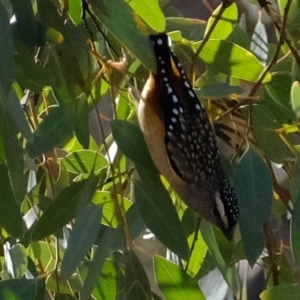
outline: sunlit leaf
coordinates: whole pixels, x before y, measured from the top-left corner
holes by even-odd
[[[122,0],[104,0],[100,1],[92,0],[88,0],[88,2],[92,7],[98,20],[105,25],[112,34],[123,44],[135,54],[137,58],[139,58],[146,67],[153,71],[156,71],[156,65],[151,43],[148,35],[151,33],[149,29],[144,23],[142,19],[137,15],[134,12],[128,4]]]
[[[196,281],[186,273],[183,269],[171,262],[161,257],[156,256],[154,257],[155,273],[157,282],[166,300],[181,299],[189,300],[190,299],[205,299],[205,298],[198,285]]]
[[[297,118],[300,118],[300,86],[298,81],[295,81],[292,86],[291,91],[291,97],[292,107]]]
[[[300,289],[299,285],[295,284],[281,284],[276,286],[269,288],[261,293],[260,295],[260,299],[263,300],[280,300],[284,299],[287,300],[291,300],[298,299],[300,296]]]
[[[165,30],[165,22],[166,22],[162,11],[161,10],[158,0],[149,1],[147,0],[131,0],[126,2],[128,2],[128,3],[135,12],[152,28],[157,32],[161,32]]]
[[[216,26],[210,36],[210,39],[223,39],[225,40],[232,31],[236,22],[238,17],[237,8],[236,4],[232,3],[229,7],[226,8],[221,17],[218,21]],[[207,26],[205,32],[205,36],[215,21],[218,14],[223,5],[219,5],[214,11],[208,21]]]
[[[77,174],[83,173],[88,174],[92,171],[97,172],[104,168],[108,166],[108,164],[107,160],[102,154],[89,150],[80,150],[71,153],[64,157],[61,161],[64,165],[68,171]]]
[[[119,195],[115,195],[110,192],[102,191],[97,191],[93,196],[92,200],[94,204],[101,205],[103,205],[102,222],[103,224],[108,225],[113,227],[117,227],[119,223],[116,217],[117,213],[115,208],[116,204],[116,200],[119,206],[119,207],[123,207],[126,212],[129,209],[132,204],[130,200],[123,196]]]
[[[256,82],[264,69],[264,67],[259,61],[252,53],[241,47],[233,43],[222,40],[209,40],[205,45],[199,56],[208,66],[217,71],[225,74],[234,77],[252,82]],[[271,79],[271,74],[267,73],[265,77],[263,82],[269,82]],[[197,49],[199,44],[194,44],[194,49]]]

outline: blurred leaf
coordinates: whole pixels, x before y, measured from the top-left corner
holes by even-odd
[[[32,142],[32,133],[28,123],[25,117],[24,111],[22,109],[20,103],[14,90],[10,89],[8,93],[4,93],[2,89],[0,83],[0,114],[1,112],[1,108],[3,108],[5,114],[8,113],[17,128],[19,132],[21,132],[28,142]]]
[[[267,92],[275,103],[279,106],[282,115],[283,111],[285,111],[288,113],[292,112],[290,104],[290,94],[292,83],[291,76],[287,73],[274,73],[276,74],[272,74],[272,78],[270,82],[268,82],[265,86],[265,88]]]
[[[0,188],[0,223],[3,228],[10,234],[15,237],[21,238],[23,235],[23,221],[22,216],[20,212],[20,206],[18,205],[13,193],[10,183],[8,175],[8,171],[5,165],[0,164],[0,183],[1,181]]]
[[[37,258],[39,261],[40,265],[45,271],[49,271],[49,272],[55,268],[55,262],[53,259],[53,252],[54,254],[56,249],[54,245],[43,241],[38,241],[40,242],[31,242],[27,250],[28,255],[34,262]]]
[[[162,184],[159,178],[151,180],[142,176],[142,180],[135,182],[134,190],[135,192],[135,201],[138,210],[143,220],[147,226],[165,246],[182,258],[187,259],[189,256],[189,250],[185,233],[171,199],[170,196]]]
[[[104,264],[106,258],[113,249],[112,249],[111,245],[114,238],[115,230],[111,228],[103,227],[103,231],[100,235],[98,239],[98,246],[93,257],[91,264],[89,265],[89,269],[82,288],[80,294],[82,300],[86,300],[90,299],[90,295],[98,281],[98,278],[100,274]]]
[[[222,40],[209,40],[205,45],[199,56],[208,66],[217,71],[225,74],[234,77],[252,82],[256,82],[264,69],[264,67],[259,61],[252,53],[241,47],[233,43]],[[268,72],[263,82],[264,83],[271,81],[271,74]],[[196,43],[192,46],[197,49],[200,43]]]
[[[243,156],[235,170],[234,177],[234,185],[239,203],[240,210],[239,223],[246,256],[251,266],[253,266],[263,250],[265,241],[263,231],[263,226],[270,216],[270,212],[273,196],[273,188],[271,175],[265,163],[255,151],[250,148]]]
[[[34,47],[37,45],[38,39],[38,30],[37,25],[34,14],[32,5],[30,0],[25,0],[21,2],[17,0],[11,0],[12,7],[17,21],[14,25],[16,27],[17,37],[19,41],[20,41],[28,47],[33,54]]]
[[[75,127],[76,121],[75,117],[72,113],[61,107],[58,107],[51,111],[49,115],[45,119],[38,127],[35,131],[33,135],[33,139],[32,143],[28,143],[26,148],[31,157],[33,158],[41,155],[57,146],[64,141],[70,136]]]
[[[12,32],[11,28],[9,24],[9,18],[6,10],[4,6],[0,2],[0,34],[1,38],[0,49],[0,71],[1,77],[0,86],[0,90],[3,89],[4,93],[7,93],[9,90],[13,81],[14,75],[14,61],[13,57],[14,51],[14,45]],[[4,96],[0,94],[0,99]]]
[[[107,160],[102,154],[89,150],[78,150],[65,156],[61,161],[69,172],[77,174],[85,173],[86,174],[90,174],[92,170],[95,173],[108,166],[108,164]]]
[[[131,250],[125,253],[125,291],[127,299],[147,299],[152,300],[151,294],[151,290],[148,278],[142,265],[135,253]]]
[[[23,201],[26,193],[27,182],[27,178],[24,172],[24,168],[23,149],[20,141],[18,140],[16,128],[9,115],[4,114],[0,123],[0,134],[2,134],[3,141],[3,145],[5,152],[5,158],[7,166],[11,187],[16,200],[20,205]]]
[[[182,36],[183,37],[191,41],[198,41],[202,39],[203,39],[206,23],[205,21],[197,19],[184,18],[180,17],[170,17],[166,18],[166,31],[169,32],[175,31],[179,30],[181,32]]]
[[[187,271],[189,275],[193,277],[196,275],[202,266],[207,251],[207,247],[204,240],[199,231],[197,238],[194,245],[193,246],[193,252],[192,252],[190,257]],[[188,242],[191,249],[192,247],[192,243],[194,242],[195,234],[197,233],[192,233],[188,238]]]
[[[233,94],[241,94],[245,92],[244,89],[238,86],[232,86],[226,83],[215,83],[217,84],[207,85],[198,90],[195,90],[197,97],[202,98],[206,98],[219,100],[221,98],[225,97],[229,97]]]
[[[253,127],[253,134],[256,142],[259,147],[264,153],[268,159],[274,162],[279,163],[283,163],[287,156],[291,155],[291,152],[283,141],[275,131],[277,129],[281,127],[274,117],[267,108],[261,105],[256,105],[251,108],[252,119]],[[248,118],[251,109],[245,108],[247,109],[242,110],[247,112],[246,118]],[[266,140],[266,133],[268,137]]]
[[[211,224],[202,218],[200,226],[202,236],[208,248],[208,250],[214,263],[218,268],[222,274],[225,280],[232,290],[234,295],[240,295],[240,284],[237,272],[237,270],[234,265],[231,266],[227,265],[221,253],[213,231]]]
[[[11,300],[17,300],[22,299],[31,300],[44,299],[45,295],[45,284],[43,280],[39,279],[27,280],[29,279],[16,279],[14,280],[6,280],[0,281],[0,299]]]
[[[63,42],[55,47],[51,53],[54,57],[59,66],[58,68],[60,77],[62,75],[61,80],[63,80],[68,90],[72,94],[78,85],[85,94],[89,94],[90,90],[90,80],[91,72],[90,68],[91,60],[89,49],[86,41],[89,37],[88,33],[84,27],[78,27],[72,22],[66,22],[64,17],[60,15],[58,10],[54,3],[50,0],[37,1],[39,15],[42,23],[47,27],[53,28],[62,34],[64,38]],[[50,68],[53,68],[52,64],[50,64]]]
[[[98,279],[98,281],[92,292],[93,296],[98,300],[113,300],[117,299],[117,293],[119,293],[118,286],[119,278],[119,274],[117,274],[121,271],[117,269],[118,267],[115,262],[110,259],[106,259],[103,266],[101,273],[101,274]]]
[[[156,65],[151,43],[148,35],[152,32],[149,27],[145,25],[142,19],[137,15],[134,12],[128,4],[122,0],[102,0],[101,2],[94,0],[88,0],[88,2],[91,6],[98,20],[105,25],[108,30],[141,61],[147,68],[154,72],[156,71]]]
[[[87,99],[83,98],[78,100],[77,114],[77,118],[78,122],[75,128],[75,133],[78,140],[82,146],[83,148],[88,149],[89,147],[90,132],[89,131],[89,109]]]
[[[95,241],[98,235],[101,224],[100,219],[101,221],[102,207],[101,205],[88,204],[82,212],[75,218],[75,222],[70,238],[68,242],[68,246],[65,252],[61,267],[61,277],[63,281],[69,278],[78,266],[83,259],[86,254],[90,249]]]
[[[5,262],[7,270],[12,279],[20,279],[24,276],[26,271],[27,271],[27,256],[26,251],[24,246],[20,244],[16,244],[11,247],[11,248],[6,250],[5,253]]]
[[[163,32],[165,29],[166,22],[162,11],[161,10],[158,0],[149,1],[147,0],[129,0],[131,1],[127,1],[127,2],[135,12],[136,13],[153,29],[158,32]]]
[[[258,20],[254,30],[254,32],[252,36],[252,41],[250,47],[251,51],[257,56],[261,63],[265,66],[267,62],[268,56],[268,37],[266,31],[265,25],[259,20]]]
[[[166,300],[183,299],[189,300],[192,299],[205,299],[205,297],[201,291],[196,281],[192,278],[182,269],[178,266],[171,262],[161,257],[154,256],[154,262],[156,279],[160,289]]]
[[[300,286],[297,284],[288,284],[284,283],[286,284],[280,284],[280,285],[269,288],[261,293],[260,295],[260,299],[265,300],[283,300],[281,299],[287,300],[291,300],[298,299],[300,296]]]
[[[78,25],[82,23],[83,22],[82,17],[83,10],[82,9],[82,4],[81,0],[74,0],[69,2],[69,6],[68,13],[70,17],[71,17],[73,22]]]
[[[237,22],[238,16],[237,7],[235,3],[233,3],[228,7],[226,8],[217,24],[212,33],[210,37],[210,39],[221,39],[225,40],[229,35],[232,31],[236,22]],[[205,32],[205,36],[209,30],[216,19],[216,17],[223,5],[219,5],[214,11],[208,21],[207,26]]]
[[[132,204],[130,200],[123,196],[119,195],[120,194],[114,195],[113,193],[104,191],[97,191],[93,196],[92,200],[94,204],[101,205],[103,205],[102,219],[102,223],[113,227],[117,227],[119,223],[117,218],[116,215],[117,215],[115,206],[116,206],[114,198],[118,201],[119,207],[122,207],[125,211],[126,212]]]
[[[125,121],[116,120],[111,123],[112,133],[115,141],[122,152],[135,163],[138,164],[147,169],[156,170],[156,168],[153,163],[148,150],[142,133],[140,129],[135,125],[129,122]]]
[[[46,86],[55,86],[56,83],[53,75],[49,69],[44,68],[40,65],[36,63],[33,54],[29,52],[29,50],[23,45],[18,45],[18,51],[15,55],[15,67],[16,79],[20,86],[27,88],[36,93],[41,93],[42,89]]]
[[[300,213],[300,182],[299,178],[300,170],[300,166],[298,162],[295,166],[294,171],[294,177],[292,181],[291,182],[290,189],[291,197],[293,202],[293,206],[291,224],[291,241],[292,247],[293,257],[296,262],[300,261],[300,223],[299,217]]]
[[[293,256],[295,260],[295,261],[300,262],[300,222],[299,218],[300,212],[300,183],[294,182],[291,186],[291,190],[296,189],[297,189],[298,193],[293,198],[293,209],[292,214],[291,233],[291,239]]]
[[[37,241],[57,232],[61,228],[75,217],[76,213],[81,209],[91,200],[92,196],[96,189],[98,177],[91,177],[89,178],[78,182],[74,182],[63,190],[51,204],[46,210],[38,221],[36,225],[33,230],[32,239]]]
[[[299,119],[300,117],[300,86],[298,81],[296,81],[292,84],[291,93],[291,97],[292,107],[297,118]]]

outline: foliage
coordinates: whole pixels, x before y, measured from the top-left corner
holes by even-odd
[[[265,277],[265,288],[260,299],[273,299],[288,292],[291,299],[299,294],[299,272],[296,268],[300,258],[300,218],[299,125],[300,94],[299,20],[299,1],[278,0],[280,14],[275,15],[266,2],[259,2],[269,16],[278,38],[276,43],[269,43],[264,25],[259,19],[252,34],[247,33],[239,23],[240,17],[236,4],[224,1],[212,14],[208,22],[180,17],[167,1],[81,0],[57,1],[47,0],[0,0],[0,278],[0,299],[163,299],[206,299],[198,284],[213,269],[218,268],[236,299],[244,299],[246,288],[236,266],[247,260],[252,267],[261,259]],[[234,241],[228,242],[219,231],[203,220],[198,231],[195,217],[159,174],[151,159],[136,120],[134,96],[143,86],[150,70],[155,72],[156,64],[148,34],[166,31],[173,41],[174,50],[185,68],[189,70],[197,94],[206,107],[218,134],[231,144],[230,162],[224,157],[224,167],[231,176],[238,196],[241,214]],[[154,270],[161,295],[153,292],[139,254],[142,247],[135,244],[136,239],[147,227],[173,254],[173,262],[154,253]],[[89,115],[95,109],[101,141],[95,141],[89,130]],[[113,118],[98,110],[98,106],[107,97],[111,99]],[[103,126],[110,120],[110,129],[107,133]],[[291,211],[292,215],[290,229],[287,217]]]

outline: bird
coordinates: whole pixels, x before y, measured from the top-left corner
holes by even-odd
[[[169,46],[169,36],[165,33],[157,33],[149,36],[152,43],[157,66],[156,73],[151,72],[143,88],[137,108],[137,118],[147,146],[153,161],[159,171],[168,181],[173,189],[188,206],[201,217],[220,229],[228,240],[232,239],[234,229],[238,219],[239,211],[237,196],[234,189],[222,167],[220,155],[214,131],[204,107],[197,97],[187,76],[177,57]]]

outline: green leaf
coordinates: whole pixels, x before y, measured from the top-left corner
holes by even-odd
[[[11,185],[15,198],[20,205],[23,201],[26,193],[27,182],[27,178],[24,172],[24,166],[23,149],[20,141],[18,140],[16,128],[9,115],[5,114],[2,117],[2,122],[0,122],[0,132],[2,135],[3,140],[3,144],[5,151],[5,158],[8,170],[9,177]]]
[[[125,197],[118,194],[116,195],[110,192],[104,191],[97,191],[93,196],[92,200],[94,204],[101,205],[103,205],[102,219],[102,223],[106,225],[108,225],[112,227],[117,227],[119,223],[117,218],[116,217],[116,211],[115,202],[115,198],[119,204],[119,206],[123,208],[125,212],[129,209],[132,204],[130,200]]]
[[[138,210],[143,220],[147,226],[157,237],[163,244],[182,258],[187,259],[189,255],[189,250],[185,233],[169,194],[164,187],[158,177],[155,179],[148,179],[144,176],[142,176],[143,180],[135,182],[134,190],[135,192],[135,201]],[[139,168],[139,172],[141,175],[141,171]]]
[[[0,164],[0,183],[1,181],[0,188],[0,223],[2,227],[10,234],[15,237],[19,237],[19,238],[23,236],[23,225],[24,225],[21,213],[20,212],[20,206],[18,205],[13,193],[10,183],[8,175],[8,171],[5,165]]]
[[[82,17],[82,11],[83,13],[82,6],[82,2],[79,0],[75,0],[68,3],[69,7],[68,13],[70,17],[71,17],[73,22],[78,25],[82,23],[83,22]]]
[[[293,256],[295,261],[298,262],[300,261],[300,222],[299,218],[300,212],[300,182],[299,177],[300,171],[300,167],[299,163],[297,163],[294,168],[293,173],[293,180],[291,181],[290,188],[291,197],[293,202],[293,206],[291,224],[291,240]]]
[[[30,300],[43,299],[45,296],[45,284],[43,280],[39,279],[27,280],[29,279],[16,279],[14,280],[6,280],[0,281],[0,299],[11,300],[16,300],[23,299]]]
[[[143,64],[149,69],[154,72],[156,71],[156,64],[150,40],[148,36],[150,32],[147,26],[145,26],[144,21],[137,15],[135,13],[127,3],[122,0],[103,0],[99,1],[93,0],[88,0],[88,2],[91,6],[98,20],[105,25],[108,30],[125,46],[132,51],[136,57],[140,59]]]
[[[65,85],[71,94],[75,92],[76,88],[80,87],[80,92],[84,91],[85,94],[89,94],[90,88],[90,83],[91,59],[88,46],[86,42],[87,38],[90,38],[86,29],[84,26],[77,26],[72,22],[67,22],[63,15],[61,15],[52,1],[48,0],[38,1],[37,4],[40,20],[45,26],[53,28],[58,31],[64,36],[64,42],[56,46],[51,52],[49,68],[53,68],[54,61],[58,64],[57,69],[58,77]]]
[[[210,37],[210,39],[221,39],[225,40],[229,35],[232,31],[236,22],[237,22],[238,16],[237,7],[235,3],[233,3],[228,7],[226,8],[213,31]],[[215,22],[216,18],[217,15],[223,6],[224,5],[219,5],[214,11],[208,21],[207,26],[205,32],[205,36],[209,30],[214,22]]]
[[[221,98],[225,97],[229,97],[233,94],[241,94],[245,92],[244,89],[238,86],[232,86],[226,83],[215,83],[217,84],[207,85],[198,90],[195,90],[197,97],[202,98],[206,98],[219,100]]]
[[[34,48],[37,44],[38,40],[38,30],[37,25],[34,14],[32,4],[30,0],[25,0],[21,2],[17,0],[11,0],[12,7],[17,21],[14,25],[16,28],[17,35],[17,39],[28,47],[31,51],[33,53]]]
[[[14,61],[13,57],[14,49],[13,37],[11,28],[9,24],[9,18],[6,10],[4,6],[0,2],[0,34],[1,38],[0,49],[0,75],[1,73],[0,89],[3,89],[4,93],[7,93],[9,90],[13,81],[14,75]]]
[[[107,167],[108,165],[107,159],[101,154],[90,150],[78,150],[64,157],[61,161],[68,171],[72,173],[79,174],[83,173],[85,174],[89,174],[92,172],[90,171],[96,172],[100,171],[102,169]]]
[[[111,244],[113,239],[114,239],[114,235],[116,231],[115,229],[109,228],[103,226],[103,231],[98,240],[99,245],[97,248],[92,261],[89,266],[89,270],[80,293],[82,300],[86,300],[90,299],[90,295],[97,282],[102,269],[106,258],[112,250]]]
[[[164,296],[166,300],[183,299],[189,300],[192,299],[205,299],[205,297],[201,291],[196,281],[186,273],[183,269],[171,262],[161,257],[155,256],[154,258],[154,262],[156,279],[161,291]]]
[[[16,67],[15,65],[16,79],[18,84],[24,88],[28,88],[31,92],[41,93],[42,89],[46,86],[55,86],[56,82],[55,81],[54,76],[49,69],[44,68],[35,62],[33,54],[23,45],[18,45],[18,52],[15,56],[15,61]]]
[[[135,125],[129,122],[125,121],[116,120],[111,123],[112,133],[115,141],[122,152],[135,163],[138,164],[147,169],[156,170],[148,150],[142,133],[140,129]]]
[[[127,2],[136,13],[153,29],[158,32],[161,32],[165,30],[165,27],[166,23],[164,15],[160,7],[159,2],[158,0],[154,0],[150,1],[146,0],[129,0],[131,1],[127,1]]]
[[[291,97],[292,107],[297,118],[299,119],[300,117],[300,85],[298,81],[296,81],[292,84],[291,93]]]
[[[75,131],[76,136],[83,148],[88,149],[89,147],[90,134],[89,131],[89,117],[88,104],[87,99],[83,98],[85,99],[79,99],[78,101],[77,114],[77,118],[78,122]]]
[[[240,285],[239,280],[235,266],[228,266],[225,261],[221,253],[213,231],[212,225],[208,222],[202,218],[200,226],[202,236],[207,246],[212,259],[222,274],[224,278],[233,291],[234,295],[240,295]]]
[[[260,295],[260,299],[263,300],[283,300],[281,299],[288,300],[292,300],[299,299],[300,295],[300,286],[297,284],[280,284],[280,285],[269,288],[261,293]]]
[[[290,74],[286,73],[274,73],[276,74],[272,74],[272,78],[270,82],[269,82],[265,85],[265,89],[272,99],[279,107],[281,111],[281,115],[284,112],[293,114],[290,103],[290,97],[289,97],[291,90],[292,80]]]
[[[279,163],[283,163],[287,156],[291,155],[291,151],[289,149],[283,141],[275,131],[277,129],[281,127],[275,118],[268,109],[261,105],[257,105],[250,108],[252,109],[246,108],[242,111],[247,111],[247,116],[244,118],[247,119],[251,111],[251,115],[252,114],[253,134],[257,145],[264,153],[269,160]],[[268,137],[266,140],[266,133]]]
[[[291,188],[292,191],[297,191],[297,194],[292,195],[293,201],[292,221],[291,226],[291,239],[293,256],[295,260],[295,261],[300,262],[300,222],[299,218],[300,214],[300,183],[296,181],[292,183]]]
[[[76,118],[69,112],[65,109],[58,107],[51,111],[49,115],[45,119],[38,127],[35,131],[33,135],[33,139],[32,143],[28,143],[26,148],[28,152],[32,158],[36,157],[52,149],[57,146],[64,141],[70,136],[75,127],[76,122]]]
[[[131,250],[125,253],[125,291],[127,299],[152,299],[151,294],[151,290],[148,278],[142,265],[135,253]]]
[[[4,109],[5,113],[9,114],[12,120],[15,124],[19,132],[21,132],[23,136],[27,139],[28,143],[32,141],[33,134],[32,136],[31,130],[25,117],[24,111],[22,109],[20,103],[14,90],[10,89],[8,93],[4,93],[4,92],[0,84],[0,109],[1,107]]]
[[[195,236],[195,232],[188,237],[188,242],[191,249],[193,247],[193,252],[192,252],[189,260],[187,272],[193,277],[196,275],[202,266],[207,250],[207,246],[202,236],[198,233],[197,239],[194,244],[194,246],[193,244]]]
[[[74,182],[63,190],[51,204],[46,210],[38,221],[33,231],[32,239],[36,241],[44,238],[56,232],[75,217],[76,213],[81,209],[91,200],[92,196],[96,189],[97,183],[97,177],[91,177],[86,180],[83,180],[78,182]]]
[[[98,279],[97,285],[94,288],[92,293],[96,300],[113,300],[117,299],[117,293],[119,293],[118,286],[120,280],[119,275],[120,270],[119,269],[115,262],[110,259],[106,259],[103,266],[101,273],[101,274]]]
[[[224,74],[252,82],[256,82],[263,71],[264,67],[254,55],[249,51],[233,43],[222,40],[209,40],[205,45],[199,56],[204,62],[206,64],[213,69]],[[271,74],[268,72],[263,82],[267,82],[271,80]],[[193,44],[194,49],[198,49],[199,43]]]
[[[20,279],[24,276],[26,271],[27,271],[27,254],[24,246],[20,244],[15,244],[17,245],[13,245],[9,250],[8,248],[5,254],[5,261],[8,272],[12,279]]]
[[[263,250],[264,246],[264,241],[263,226],[270,216],[270,212],[273,196],[273,188],[271,175],[266,165],[259,155],[255,151],[250,148],[243,156],[235,170],[234,177],[234,185],[239,203],[240,211],[239,223],[245,252],[247,258],[251,266],[253,266]]]
[[[182,37],[183,37],[191,41],[198,41],[202,39],[203,39],[206,23],[205,21],[197,19],[191,19],[179,17],[169,17],[167,18],[166,19],[166,32],[170,32],[179,30],[181,33]]]
[[[63,281],[69,278],[78,266],[83,259],[86,254],[90,249],[95,241],[98,235],[101,223],[102,206],[92,204],[88,204],[88,205],[75,219],[75,224],[72,231],[65,254],[61,267],[61,277]]]

